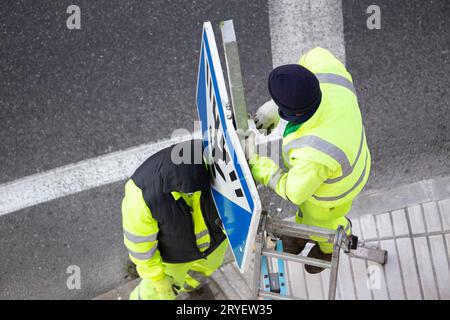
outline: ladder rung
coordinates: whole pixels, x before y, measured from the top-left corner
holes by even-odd
[[[322,268],[326,268],[331,269],[331,262],[314,258],[310,258],[298,255],[291,254],[283,252],[283,253],[272,250],[265,249],[262,251],[262,255],[264,256],[290,261],[299,263],[306,264]]]
[[[326,238],[329,243],[333,243],[336,232],[337,231],[328,229],[311,226],[302,225],[294,222],[281,220],[277,219],[273,219],[267,216],[266,229],[268,231],[274,233],[293,237],[304,238],[308,239],[312,236]]]

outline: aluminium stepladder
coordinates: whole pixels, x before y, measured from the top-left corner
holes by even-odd
[[[380,249],[363,247],[365,246],[358,245],[358,238],[353,235],[347,235],[341,225],[336,231],[322,228],[303,225],[288,221],[270,218],[266,212],[262,212],[260,224],[257,235],[255,247],[255,259],[253,289],[253,299],[268,298],[273,299],[286,300],[299,299],[285,294],[278,290],[267,290],[267,284],[261,287],[261,268],[263,259],[268,259],[270,265],[270,259],[277,259],[278,264],[288,261],[311,265],[324,268],[331,270],[328,294],[328,300],[334,300],[336,292],[339,263],[339,259],[341,248],[347,254],[352,257],[375,262],[384,265],[387,260],[387,251]],[[308,239],[312,236],[324,237],[329,243],[333,243],[333,250],[331,262],[278,251],[267,245],[269,237],[275,237],[280,235]],[[283,279],[287,279],[287,275],[282,273]]]

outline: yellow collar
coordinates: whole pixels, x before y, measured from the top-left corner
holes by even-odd
[[[188,206],[192,207],[193,201],[199,199],[201,195],[201,191],[198,191],[194,193],[191,195],[185,193],[179,192],[173,191],[175,192],[171,192],[172,195],[176,201],[179,200],[179,199],[181,196]]]
[[[175,200],[177,200],[181,197],[181,193],[179,192],[174,191],[170,193],[172,194],[172,195]]]

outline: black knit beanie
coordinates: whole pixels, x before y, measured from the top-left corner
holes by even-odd
[[[269,91],[272,98],[279,108],[280,114],[290,118],[298,116],[306,113],[310,114],[315,112],[321,103],[322,94],[320,89],[319,82],[315,75],[307,69],[297,64],[290,64],[281,66],[274,69],[269,76],[268,85]]]

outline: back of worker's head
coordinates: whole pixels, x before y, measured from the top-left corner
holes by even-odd
[[[290,64],[275,68],[271,73],[268,80],[268,86],[270,94],[273,100],[279,108],[280,117],[288,121],[295,122],[302,122],[308,119],[312,116],[319,106],[321,102],[322,96],[318,79],[313,73],[304,67],[297,64]]]
[[[172,146],[170,150],[170,160],[168,159],[161,164],[164,166],[164,175],[162,175],[163,183],[163,192],[167,193],[175,191],[186,193],[208,190],[210,186],[210,177],[203,160],[203,148],[201,140],[190,140]]]

